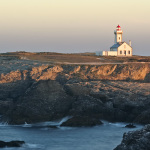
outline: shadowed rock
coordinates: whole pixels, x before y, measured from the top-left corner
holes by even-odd
[[[47,81],[40,81],[29,88],[23,96],[19,98],[17,102],[12,111],[9,115],[11,119],[10,122],[10,123],[15,124],[22,124],[25,122],[29,123],[33,123],[47,121],[64,117],[66,113],[69,109],[71,107],[72,99],[70,96],[66,95],[66,94],[62,87],[58,82],[49,80]]]
[[[23,141],[12,141],[8,142],[0,141],[0,148],[9,147],[20,147],[24,144],[26,143]]]
[[[150,150],[150,143],[149,145],[150,137],[150,125],[148,125],[143,128],[143,129],[135,131],[131,131],[127,133],[126,132],[123,136],[123,139],[120,145],[119,145],[113,150]]]
[[[127,128],[136,128],[136,126],[131,123],[125,126]]]
[[[101,119],[86,116],[78,116],[74,117],[70,119],[63,123],[62,124],[61,126],[66,126],[75,127],[90,126],[94,126],[104,124],[99,120]]]

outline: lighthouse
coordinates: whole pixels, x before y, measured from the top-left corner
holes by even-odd
[[[122,42],[122,36],[123,32],[119,24],[116,28],[115,32],[114,30],[115,38],[115,43],[114,41],[115,44],[121,42]]]
[[[120,25],[119,24],[116,28],[115,32],[114,30],[115,38],[114,45],[110,47],[110,51],[108,51],[108,55],[113,56],[132,56],[132,51],[131,42],[130,40],[128,45],[127,43],[122,41],[122,36],[123,32]]]
[[[110,47],[110,51],[102,51],[101,55],[106,56],[118,56],[123,57],[128,56],[126,57],[132,56],[132,52],[131,41],[129,41],[129,44],[123,41],[122,40],[122,36],[123,32],[120,25],[119,24],[116,28],[115,32],[114,30],[115,37],[114,44]]]

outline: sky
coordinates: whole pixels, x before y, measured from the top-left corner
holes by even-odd
[[[69,53],[88,52],[93,52],[98,51],[109,50],[114,43],[114,31],[118,24],[122,27],[123,33],[123,41],[127,41],[127,44],[130,39],[132,42],[133,54],[136,55],[150,56],[150,10],[150,0],[82,0],[0,0],[0,53],[5,52],[19,51],[38,52],[42,52],[46,51],[53,52]]]

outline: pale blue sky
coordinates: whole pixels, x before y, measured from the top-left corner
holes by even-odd
[[[104,0],[106,1],[98,0],[12,0],[0,0],[0,17],[1,21],[0,28],[0,52],[15,51],[22,50],[34,52],[39,51],[51,51],[68,53],[81,52],[91,52],[105,50],[109,50],[110,46],[112,46],[114,41],[114,30],[119,23],[124,33],[123,36],[123,41],[127,42],[130,40],[132,41],[133,53],[137,55],[150,55],[150,50],[149,46],[150,40],[150,1],[148,0]]]

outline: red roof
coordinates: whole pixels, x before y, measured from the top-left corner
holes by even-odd
[[[121,28],[119,24],[117,27],[117,28]]]

